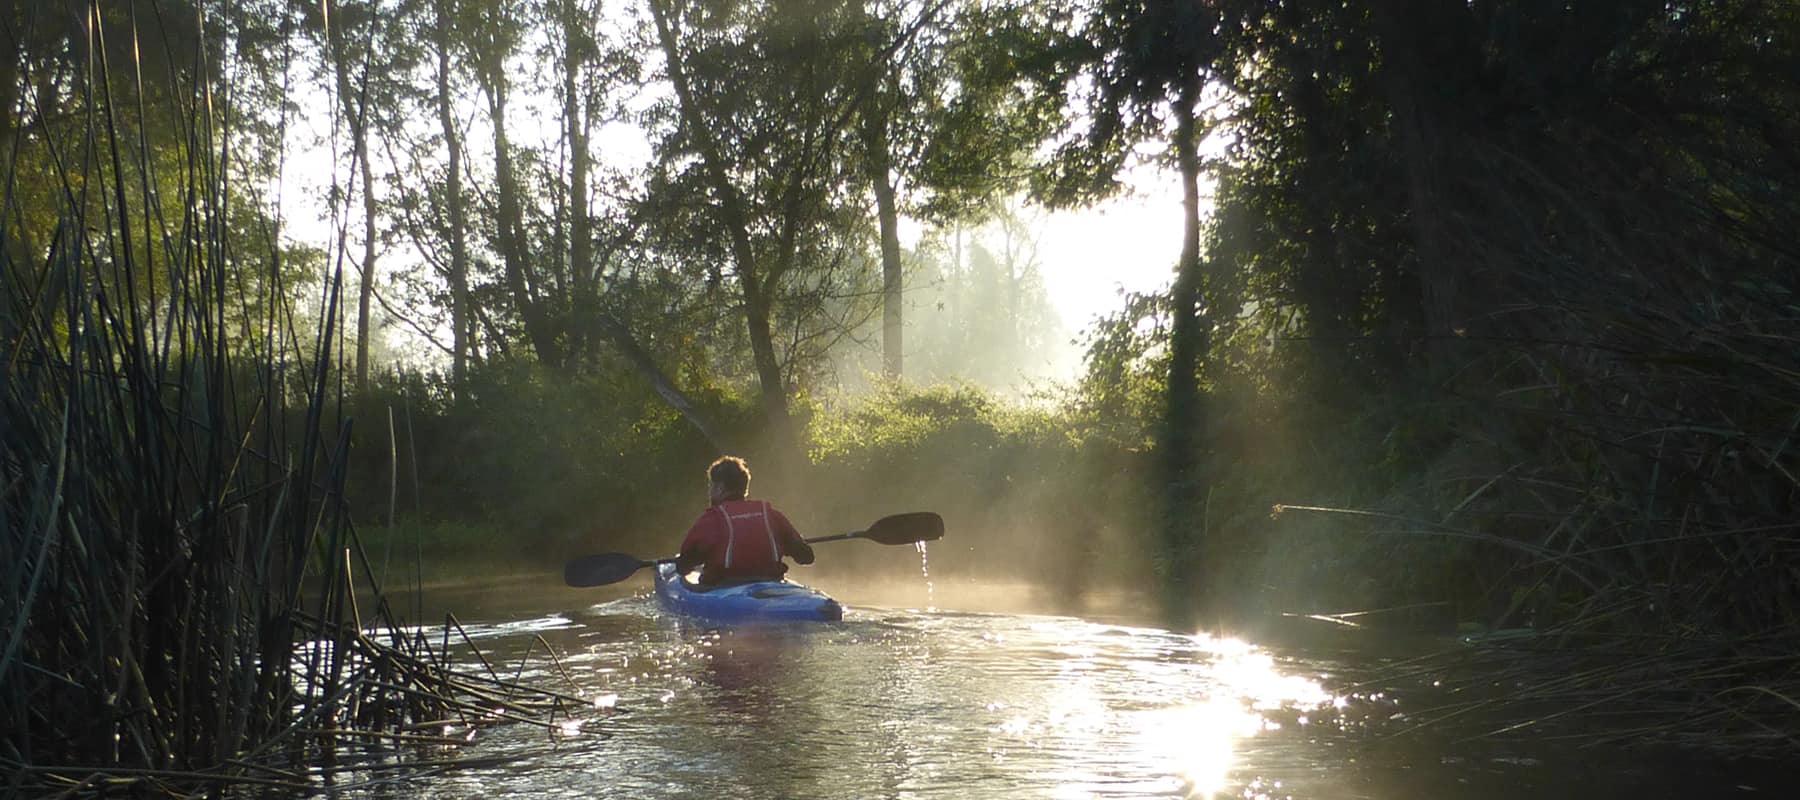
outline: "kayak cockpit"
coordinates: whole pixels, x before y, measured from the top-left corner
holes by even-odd
[[[674,613],[726,622],[751,621],[835,621],[842,619],[842,606],[823,592],[785,580],[739,582],[701,588],[677,575],[673,564],[660,564],[656,566],[655,593],[660,606]]]

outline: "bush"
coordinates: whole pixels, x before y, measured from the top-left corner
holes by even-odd
[[[1072,602],[1098,583],[1113,585],[1133,579],[1145,564],[1137,533],[1147,525],[1146,455],[1098,438],[1082,438],[1086,427],[1076,415],[1063,409],[1007,403],[971,386],[889,387],[821,411],[808,428],[817,517],[852,530],[887,512],[928,509],[944,514],[949,531],[944,544],[932,549],[932,573],[1040,580]]]

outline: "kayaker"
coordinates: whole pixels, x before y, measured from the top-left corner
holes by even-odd
[[[747,499],[751,474],[745,461],[737,456],[723,456],[708,466],[710,506],[699,515],[686,534],[676,562],[677,574],[685,575],[699,567],[701,585],[780,579],[788,568],[782,560],[785,555],[801,565],[814,563],[814,553],[787,518],[766,501]]]

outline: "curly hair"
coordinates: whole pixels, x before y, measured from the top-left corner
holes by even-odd
[[[710,481],[720,485],[737,498],[747,497],[751,476],[747,463],[740,457],[727,455],[719,458],[709,465],[708,474]]]

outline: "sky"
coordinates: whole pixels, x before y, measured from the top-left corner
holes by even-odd
[[[1172,270],[1179,254],[1183,229],[1178,182],[1173,175],[1141,174],[1133,184],[1138,196],[1116,199],[1088,209],[1052,213],[1046,217],[1039,246],[1040,268],[1050,300],[1070,330],[1077,333],[1088,327],[1096,317],[1122,308],[1121,292],[1146,292],[1167,287],[1173,278]]]

